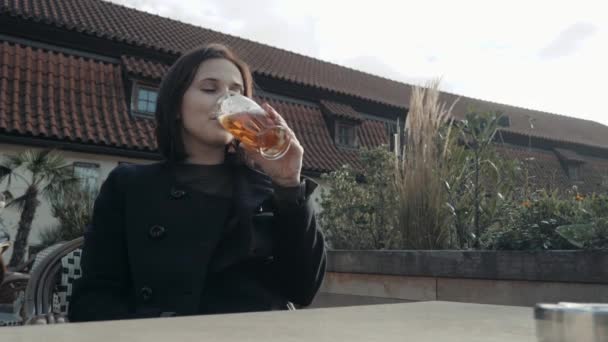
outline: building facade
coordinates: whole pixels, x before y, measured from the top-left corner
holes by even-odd
[[[90,186],[99,186],[111,169],[122,162],[149,163],[159,160],[154,137],[154,113],[158,86],[166,70],[183,53],[200,45],[216,42],[228,45],[250,65],[254,76],[256,100],[268,102],[281,113],[300,139],[305,150],[304,174],[316,178],[347,163],[357,165],[357,148],[392,144],[398,121],[403,122],[407,112],[411,86],[273,47],[98,0],[0,0],[0,154],[4,155],[34,148],[55,148],[61,150],[77,174],[86,176]],[[594,122],[462,97],[455,108],[454,115],[461,118],[471,105],[478,111],[492,110],[504,113],[500,131],[500,149],[507,157],[528,160],[538,184],[553,183],[563,187],[577,185],[583,191],[595,191],[608,187],[608,127]],[[47,203],[43,203],[34,222],[31,243],[37,243],[38,232],[53,223]],[[18,215],[5,211],[2,215],[5,227],[14,235]],[[451,103],[457,96],[443,93],[442,99]]]

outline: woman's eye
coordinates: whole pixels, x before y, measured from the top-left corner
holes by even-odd
[[[213,93],[217,90],[214,88],[203,88],[202,91],[208,93]]]

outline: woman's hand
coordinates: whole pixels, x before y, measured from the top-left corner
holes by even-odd
[[[300,182],[300,177],[304,150],[293,131],[277,111],[265,102],[262,107],[278,125],[286,129],[288,135],[290,140],[290,147],[284,156],[277,160],[270,160],[266,159],[257,151],[248,148],[243,144],[239,145],[244,149],[246,162],[253,166],[253,164],[271,178],[273,182],[280,186],[287,187],[297,186]]]

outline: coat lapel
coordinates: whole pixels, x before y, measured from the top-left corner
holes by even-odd
[[[148,302],[137,301],[139,307],[156,306],[183,314],[197,313],[201,292],[209,272],[217,271],[251,257],[258,235],[252,222],[255,215],[266,200],[270,198],[273,192],[270,177],[241,165],[235,165],[232,211],[230,215],[231,203],[189,191],[176,182],[170,166],[160,164],[156,166],[145,166],[129,186],[126,229],[134,288],[136,292],[143,288],[150,288],[157,294],[171,292],[171,296],[155,298]]]
[[[211,270],[217,272],[230,266],[246,260],[255,255],[255,250],[259,239],[259,235],[254,224],[254,218],[264,203],[271,197],[273,192],[271,181],[269,177],[261,173],[243,166],[236,166],[235,169],[233,203],[234,215],[231,221],[228,225],[221,241],[212,259]]]

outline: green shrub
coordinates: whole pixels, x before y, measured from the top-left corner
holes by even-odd
[[[319,215],[320,224],[324,231],[329,247],[337,249],[389,249],[398,248],[400,239],[399,233],[395,228],[395,193],[391,185],[392,155],[385,146],[369,149],[364,149],[360,151],[361,168],[357,169],[347,166],[329,174],[323,175],[322,179],[330,185],[331,190],[322,192],[321,197],[322,211]]]
[[[68,241],[74,239],[83,235],[84,227],[91,222],[94,201],[96,197],[96,192],[81,191],[79,187],[64,192],[58,196],[54,196],[51,201],[51,210],[52,216],[58,220],[57,224],[40,231],[39,235],[40,245],[46,247],[61,241]]]
[[[573,249],[580,248],[606,248],[608,244],[608,227],[606,215],[608,199],[604,196],[592,196],[585,198],[579,194],[565,198],[560,197],[556,191],[550,194],[540,190],[531,200],[525,200],[518,204],[512,202],[512,210],[503,217],[501,221],[489,229],[482,238],[482,248],[490,249],[523,250]]]

